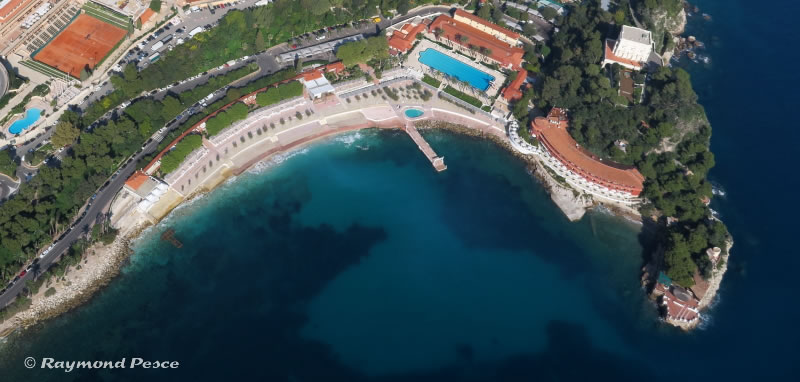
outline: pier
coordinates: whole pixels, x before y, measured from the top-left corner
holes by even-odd
[[[431,147],[424,139],[415,127],[408,124],[406,125],[405,130],[407,133],[429,160],[435,169],[440,172],[448,169],[444,162],[444,158],[437,155],[435,151]]]
[[[161,240],[167,241],[177,248],[181,248],[183,245],[180,241],[176,239],[174,235],[175,233],[174,229],[171,228],[167,230],[161,235]]]

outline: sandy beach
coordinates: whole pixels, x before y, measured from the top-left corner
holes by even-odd
[[[572,220],[578,219],[590,208],[598,204],[588,195],[575,195],[572,190],[562,186],[544,170],[544,166],[536,156],[520,153],[510,144],[503,125],[487,114],[471,114],[458,106],[435,97],[423,103],[413,91],[400,92],[400,99],[394,103],[383,97],[366,97],[368,93],[381,87],[365,88],[359,100],[349,93],[349,101],[334,105],[314,103],[304,99],[291,100],[285,104],[257,110],[246,119],[204,142],[204,148],[189,156],[180,167],[165,177],[170,189],[145,212],[136,207],[142,199],[124,188],[110,207],[112,225],[121,231],[111,245],[96,244],[89,248],[78,266],[70,268],[64,278],[48,280],[32,299],[31,307],[0,323],[0,337],[4,337],[18,328],[25,328],[79,306],[114,278],[132,251],[129,245],[144,229],[161,221],[175,208],[212,190],[224,182],[273,157],[333,136],[366,128],[404,129],[407,124],[421,129],[440,128],[492,140],[528,164],[532,173],[551,194],[553,200]],[[409,107],[425,110],[424,117],[411,120],[402,112]],[[267,132],[266,126],[286,118],[289,122],[274,131]],[[303,119],[290,117],[310,109],[313,117]],[[407,80],[393,83],[398,89],[412,83]],[[56,292],[46,297],[45,292],[52,287]],[[212,157],[219,163],[212,167]],[[625,216],[627,211],[614,211]]]

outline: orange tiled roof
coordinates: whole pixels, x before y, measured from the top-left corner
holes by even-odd
[[[388,43],[391,48],[404,53],[409,50],[414,43],[417,34],[422,32],[425,28],[425,25],[421,23],[414,25],[410,23],[403,25],[401,29],[395,30],[389,38]]]
[[[146,9],[139,18],[142,24],[146,23],[155,13],[152,9],[148,8],[146,8]]]
[[[636,168],[601,159],[581,147],[567,132],[568,123],[566,113],[563,109],[553,108],[547,117],[537,117],[532,123],[532,127],[539,141],[547,148],[549,152],[573,172],[577,173],[589,181],[616,190],[630,193],[634,196],[638,196],[642,191],[644,178]]]
[[[527,70],[521,69],[517,74],[516,78],[505,88],[502,94],[505,99],[509,101],[519,100],[522,96],[522,92],[520,90],[521,85],[523,84],[527,76]]]
[[[7,18],[15,16],[17,12],[25,2],[30,0],[11,0],[10,2],[0,9],[0,22],[5,22]]]
[[[325,71],[327,72],[340,73],[344,71],[345,70],[345,66],[344,66],[342,61],[339,61],[325,65]]]
[[[142,171],[138,170],[124,183],[133,190],[138,190],[150,177]]]
[[[501,27],[500,26],[490,22],[470,13],[460,9],[457,9],[454,15],[461,16],[469,19],[473,21],[481,24],[501,33],[513,39],[517,39],[521,36],[517,33]]]
[[[614,61],[616,62],[630,65],[640,69],[643,65],[639,62],[635,61],[616,56],[613,52],[613,46],[616,41],[615,40],[607,39],[605,43],[605,53],[604,51],[605,59],[608,60]]]
[[[467,24],[457,21],[451,17],[446,15],[441,15],[434,20],[429,26],[429,30],[433,31],[438,28],[443,31],[442,36],[453,42],[463,46],[474,46],[486,48],[491,51],[488,56],[501,63],[502,66],[510,66],[514,69],[519,69],[521,64],[524,53],[523,49],[519,47],[513,47],[508,44],[485,32],[479,30]],[[467,37],[467,42],[463,43],[456,37],[461,36]]]
[[[306,81],[312,81],[319,78],[323,77],[323,73],[322,70],[318,69],[312,69],[312,70],[301,73],[302,78]]]

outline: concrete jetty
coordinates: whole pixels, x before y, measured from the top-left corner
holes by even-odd
[[[407,124],[405,128],[406,132],[417,145],[420,150],[422,151],[432,164],[435,169],[440,172],[448,169],[444,162],[444,158],[437,155],[435,151],[432,148],[424,139],[415,127],[409,124]]]

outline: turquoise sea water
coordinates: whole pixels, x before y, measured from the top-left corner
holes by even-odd
[[[714,126],[713,146],[717,164],[710,177],[728,192],[712,202],[737,240],[720,296],[702,329],[688,334],[661,324],[639,288],[639,267],[650,240],[638,226],[600,211],[569,224],[522,165],[492,143],[446,132],[424,132],[432,146],[447,159],[448,170],[437,174],[411,141],[399,132],[369,130],[331,139],[286,156],[284,162],[242,176],[177,211],[163,223],[143,235],[122,275],[87,305],[0,344],[0,381],[151,381],[244,379],[270,381],[406,381],[665,380],[788,381],[797,379],[800,311],[792,281],[800,263],[793,247],[795,203],[794,151],[776,147],[766,134],[791,143],[798,138],[792,93],[800,82],[787,52],[773,46],[791,46],[794,3],[776,2],[781,12],[753,19],[749,3],[705,0],[697,4],[714,18],[710,23],[691,18],[688,32],[706,43],[711,65],[684,62]],[[49,371],[22,367],[27,356],[74,360],[115,360],[134,357],[180,361],[178,370]],[[173,227],[185,246],[178,251],[157,238],[166,227]],[[773,64],[767,70],[742,59],[741,52]]]
[[[424,64],[429,66],[439,71],[463,81],[467,82],[472,86],[480,90],[486,90],[495,78],[492,76],[472,66],[461,62],[435,49],[430,48],[420,53],[419,61]]]
[[[39,119],[41,114],[41,110],[37,108],[31,108],[26,111],[24,118],[16,121],[9,126],[9,132],[12,134],[18,134],[32,125]]]

